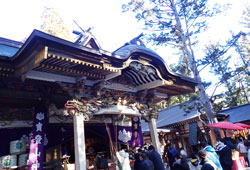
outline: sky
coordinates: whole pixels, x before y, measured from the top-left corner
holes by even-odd
[[[0,19],[1,23],[0,32],[0,37],[4,37],[9,38],[15,40],[22,40],[26,37],[31,33],[34,28],[39,28],[40,24],[40,19],[43,9],[43,7],[48,5],[56,7],[59,12],[62,16],[64,20],[69,27],[74,26],[73,20],[76,20],[80,26],[86,29],[89,27],[93,27],[92,31],[95,36],[99,42],[102,48],[108,51],[113,51],[118,48],[131,39],[135,37],[141,33],[142,29],[131,14],[126,13],[122,13],[121,7],[123,0],[92,0],[88,1],[84,0],[50,0],[52,1],[46,0],[9,0],[1,2],[0,11]]]
[[[65,22],[69,28],[77,28],[72,21],[76,20],[80,26],[86,29],[93,26],[92,32],[103,49],[111,52],[115,50],[143,32],[143,24],[137,22],[132,13],[122,13],[121,5],[127,1],[125,0],[57,0],[8,0],[1,2],[0,11],[0,19],[1,23],[0,32],[0,37],[2,37],[14,40],[21,41],[29,36],[33,29],[39,28],[41,15],[45,6],[54,6],[62,16]],[[229,36],[229,31],[237,32],[241,30],[239,22],[241,15],[247,0],[211,0],[215,2],[226,3],[232,3],[232,7],[223,14],[209,21],[208,31],[201,36],[202,42],[203,44],[210,42],[219,41]],[[177,57],[175,56],[170,48],[162,48],[156,47],[152,49],[155,50],[170,64],[177,62]],[[212,76],[208,71],[204,71],[201,76],[209,79],[210,81]],[[214,89],[209,89],[210,94]]]

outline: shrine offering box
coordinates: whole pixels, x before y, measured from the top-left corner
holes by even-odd
[[[18,162],[18,166],[23,166],[27,165],[28,155],[29,154],[21,154],[20,156],[19,154]]]
[[[0,168],[13,167],[17,166],[17,156],[15,155],[8,155],[0,157]]]
[[[10,154],[20,154],[25,152],[26,151],[26,147],[25,143],[19,140],[14,140],[16,141],[11,141],[10,144]]]

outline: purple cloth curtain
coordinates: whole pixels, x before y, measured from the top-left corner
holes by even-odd
[[[143,146],[143,136],[141,126],[141,122],[140,117],[135,117],[131,118],[132,120],[132,139],[131,143],[132,147],[136,147],[140,146],[139,147]]]
[[[117,132],[118,142],[125,144],[129,144],[132,147],[143,146],[143,138],[140,119],[139,117],[133,117],[132,119],[131,117],[132,125],[131,127],[123,126],[117,126]],[[115,131],[114,134],[116,134]]]

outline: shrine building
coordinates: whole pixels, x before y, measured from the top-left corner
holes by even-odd
[[[35,29],[24,43],[2,38],[0,38],[0,144],[0,168],[7,167],[38,169],[52,169],[57,166],[56,162],[65,159],[78,170],[88,169],[92,165],[93,157],[98,153],[105,153],[112,162],[115,153],[122,143],[131,148],[143,145],[140,120],[145,120],[148,124],[153,145],[159,151],[159,142],[156,123],[159,112],[162,108],[161,101],[166,100],[173,96],[195,92],[196,80],[172,72],[168,67],[165,61],[156,53],[145,46],[138,37],[127,43],[113,52],[108,52],[101,48],[99,44],[91,33],[84,35],[83,32],[77,41],[71,42],[45,33]]]

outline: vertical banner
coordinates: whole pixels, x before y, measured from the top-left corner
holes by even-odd
[[[143,137],[142,133],[141,124],[140,117],[134,117],[130,118],[132,119],[132,147],[143,146]]]
[[[48,111],[45,105],[41,103],[41,104],[35,107],[35,111],[33,123],[31,139],[30,144],[30,150],[29,154],[28,163],[29,170],[41,170],[43,169],[42,165],[43,165],[44,154],[44,150],[45,134],[45,128],[47,121],[47,111]]]
[[[198,127],[197,122],[191,122],[193,123],[189,123],[189,144],[192,145],[197,145],[198,143],[198,128],[197,130]]]

